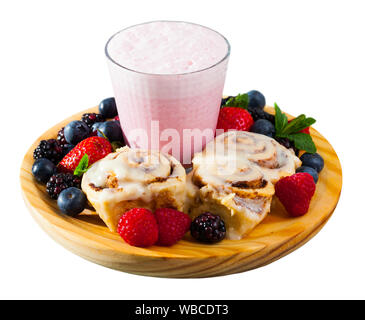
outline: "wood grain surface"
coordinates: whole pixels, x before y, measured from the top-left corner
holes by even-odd
[[[130,246],[123,241],[118,234],[110,232],[103,222],[94,211],[87,209],[75,219],[61,214],[57,207],[57,203],[47,196],[44,186],[37,183],[33,178],[31,171],[33,160],[33,151],[41,139],[47,139],[56,137],[58,130],[72,120],[79,119],[84,112],[98,112],[96,107],[79,113],[63,121],[50,129],[35,141],[26,154],[21,167],[20,178],[22,192],[25,202],[33,217],[47,234],[70,251],[88,260],[101,265],[129,273],[159,277],[190,278],[218,276],[241,272],[266,265],[288,254],[304,244],[320,231],[334,211],[340,196],[342,184],[342,175],[340,162],[334,150],[327,140],[311,127],[311,133],[318,150],[324,159],[325,166],[319,177],[315,194],[312,200],[309,211],[306,215],[296,218],[289,217],[278,200],[274,197],[271,213],[246,238],[237,241],[231,240],[224,240],[217,244],[209,245],[195,242],[188,233],[183,240],[171,247],[165,247],[155,246],[147,248],[139,248]],[[266,107],[267,111],[273,112],[272,108]]]

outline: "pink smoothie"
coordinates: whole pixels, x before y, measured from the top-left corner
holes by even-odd
[[[158,149],[170,153],[185,164],[189,164],[193,153],[201,150],[207,142],[213,138],[218,116],[229,55],[229,45],[226,39],[218,33],[208,28],[194,24],[182,22],[158,21],[138,25],[126,29],[114,35],[107,43],[106,50],[111,77],[122,128],[130,146],[148,149]]]

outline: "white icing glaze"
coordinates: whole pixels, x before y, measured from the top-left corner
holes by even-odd
[[[137,149],[131,149],[126,147],[119,149],[116,153],[112,153],[91,166],[88,171],[84,174],[82,183],[83,189],[89,188],[98,189],[98,193],[99,201],[111,201],[116,202],[130,200],[141,199],[146,202],[151,201],[152,193],[149,188],[149,184],[154,182],[158,179],[162,180],[170,178],[177,174],[174,169],[178,163],[174,163],[173,158],[158,152],[148,151]]]
[[[202,178],[204,184],[233,186],[236,183],[244,182],[261,181],[265,180],[274,183],[285,175],[291,174],[295,173],[295,169],[300,165],[300,161],[295,155],[292,150],[288,150],[273,139],[266,136],[254,133],[241,131],[229,131],[219,136],[213,141],[208,144],[203,152],[195,155],[193,161],[195,172],[193,174]]]

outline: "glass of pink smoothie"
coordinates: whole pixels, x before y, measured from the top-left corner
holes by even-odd
[[[147,149],[156,149],[168,152],[184,164],[190,164],[193,153],[201,151],[205,144],[214,138],[230,52],[230,46],[226,38],[214,30],[197,24],[173,21],[155,21],[129,27],[113,35],[107,43],[105,49],[121,125],[127,142],[131,147]]]

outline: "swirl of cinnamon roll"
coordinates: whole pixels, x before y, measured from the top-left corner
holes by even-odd
[[[204,151],[195,155],[193,159],[193,169],[188,177],[187,200],[186,210],[194,217],[205,211],[209,211],[221,215],[226,224],[228,238],[239,239],[261,222],[270,210],[271,200],[274,193],[274,184],[282,177],[293,174],[301,162],[292,151],[287,149],[269,137],[259,134],[241,131],[230,131],[216,137],[214,141],[208,143]]]
[[[169,207],[182,211],[185,194],[186,175],[185,170],[180,163],[172,156],[155,151],[149,151],[138,149],[132,149],[124,147],[108,155],[104,158],[93,164],[83,176],[81,185],[89,201],[94,207],[96,211],[111,231],[116,231],[118,222],[121,216],[127,211],[132,208],[141,207],[153,210],[162,207]]]

